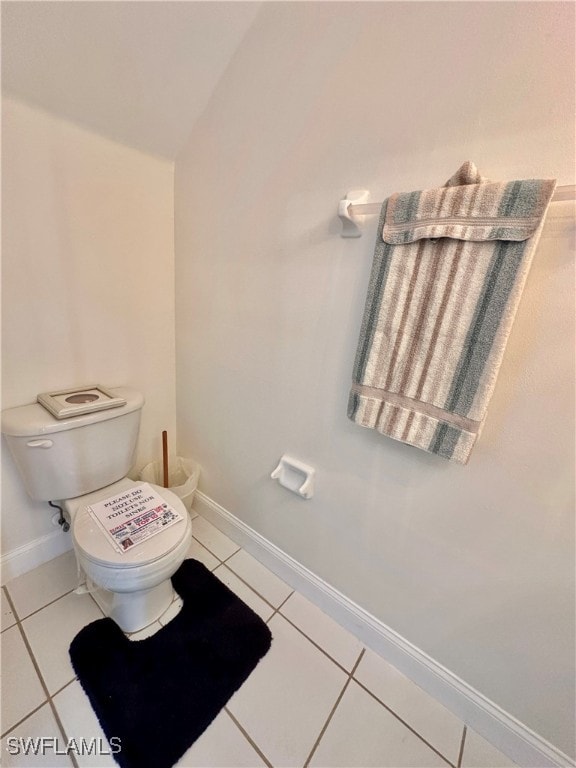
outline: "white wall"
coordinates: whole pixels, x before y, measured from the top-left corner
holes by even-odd
[[[347,396],[370,268],[376,221],[370,220],[360,241],[341,240],[335,211],[339,200],[349,189],[368,188],[376,201],[390,193],[440,185],[468,158],[489,178],[557,177],[560,184],[573,184],[574,7],[567,3],[274,3],[264,7],[176,162],[176,341],[179,453],[197,458],[204,468],[200,487],[205,493],[565,752],[573,754],[574,688],[573,380],[574,376],[573,264],[566,205],[556,205],[549,217],[514,327],[485,428],[468,467],[452,464],[354,425],[346,419]],[[284,451],[318,467],[315,499],[305,502],[270,481],[269,474]]]
[[[173,165],[110,141],[8,97],[3,104],[2,408],[33,402],[38,393],[77,385],[134,386],[146,395],[137,464],[161,457],[161,430],[166,428],[175,440],[173,202]],[[10,553],[55,530],[49,521],[53,513],[47,504],[34,502],[26,496],[6,445],[2,447],[2,554]]]
[[[236,47],[258,11],[259,2],[161,2],[94,2],[2,3],[2,88],[29,104],[42,108],[119,142],[171,160],[186,138],[194,121],[201,113]]]

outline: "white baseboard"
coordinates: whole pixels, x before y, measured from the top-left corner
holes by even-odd
[[[197,511],[291,586],[312,601],[322,610],[355,635],[367,646],[375,651],[459,717],[468,725],[523,768],[576,767],[572,759],[382,622],[312,572],[203,493],[197,491],[193,505]]]
[[[47,534],[8,552],[0,557],[0,583],[3,585],[15,577],[23,574],[62,554],[72,548],[72,539],[70,534],[59,529]]]

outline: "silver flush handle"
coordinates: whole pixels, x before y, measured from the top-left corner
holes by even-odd
[[[27,441],[27,446],[33,448],[40,448],[47,449],[53,447],[53,441],[48,439],[42,439],[38,440]]]

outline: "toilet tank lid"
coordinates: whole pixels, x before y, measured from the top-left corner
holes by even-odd
[[[1,417],[1,429],[2,433],[9,436],[24,437],[43,435],[77,428],[91,424],[120,417],[142,408],[144,401],[143,395],[136,390],[125,387],[109,389],[114,394],[125,399],[127,404],[111,409],[103,410],[58,420],[37,402],[3,410]]]

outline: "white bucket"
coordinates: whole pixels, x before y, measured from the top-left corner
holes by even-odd
[[[177,457],[169,462],[169,490],[176,494],[182,501],[189,512],[191,509],[200,474],[200,469],[199,465],[191,460]],[[163,467],[162,462],[152,462],[144,467],[140,473],[140,480],[150,483],[163,486]]]

